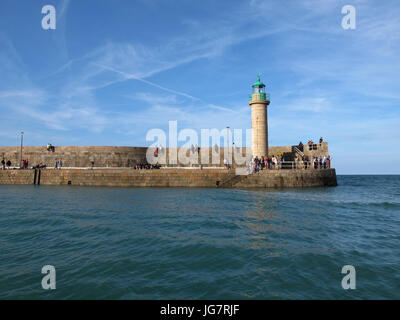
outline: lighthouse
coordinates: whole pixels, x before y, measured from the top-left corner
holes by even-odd
[[[251,107],[252,135],[252,155],[259,158],[262,156],[268,155],[268,128],[267,107],[270,103],[270,99],[269,95],[265,91],[265,84],[261,82],[259,75],[257,80],[252,86],[253,90],[251,95],[249,95],[249,104]]]

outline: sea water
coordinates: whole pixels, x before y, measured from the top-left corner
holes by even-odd
[[[0,299],[400,299],[400,176],[338,176],[339,187],[270,190],[262,189],[166,188],[123,188],[56,186],[0,186]],[[54,266],[56,274],[56,290],[43,290],[41,283],[44,276],[41,271],[45,265]],[[355,266],[356,290],[342,288],[342,268],[346,265]]]

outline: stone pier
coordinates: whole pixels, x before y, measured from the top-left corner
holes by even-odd
[[[166,169],[150,170],[114,169],[64,169],[60,170],[50,169],[40,169],[40,185],[98,186],[123,187],[203,187],[214,188],[218,187],[227,188],[281,188],[333,186],[337,185],[335,169],[307,170],[266,170],[249,175],[236,175],[235,170],[213,169]],[[0,185],[29,185],[38,184],[38,169],[35,176],[35,170],[0,170]]]

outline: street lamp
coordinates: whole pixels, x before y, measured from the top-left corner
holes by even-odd
[[[228,143],[227,148],[227,155],[228,169],[230,165],[229,150],[230,145],[229,136],[230,127],[228,126],[226,127],[227,131],[227,145]]]
[[[22,158],[23,142],[23,137],[24,133],[25,132],[21,131],[21,139],[20,154],[20,169],[22,169]]]

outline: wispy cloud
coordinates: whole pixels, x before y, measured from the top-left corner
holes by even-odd
[[[70,0],[63,0],[60,5],[60,7],[58,11],[58,15],[57,16],[59,20],[63,19],[67,12],[68,8],[70,4]]]
[[[95,65],[102,69],[112,71],[119,74],[123,76],[123,78],[115,81],[118,82],[134,79],[140,81],[149,85],[167,92],[179,95],[188,98],[195,100],[200,100],[200,99],[186,93],[178,91],[168,88],[165,87],[139,77],[133,74],[128,73],[106,66],[94,63],[94,66]],[[114,82],[110,82],[109,84],[116,83]]]

